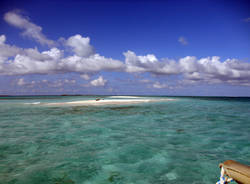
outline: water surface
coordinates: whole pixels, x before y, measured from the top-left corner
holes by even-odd
[[[21,184],[106,184],[110,183],[129,184],[182,184],[186,183],[201,184],[215,183],[219,177],[219,172],[218,164],[228,159],[236,160],[250,165],[250,98],[211,98],[207,97],[197,98],[172,97],[176,101],[170,101],[125,105],[85,106],[78,106],[50,107],[41,105],[48,102],[62,102],[89,99],[95,99],[94,96],[84,97],[80,96],[74,97],[45,96],[41,97],[5,97],[0,99],[0,184]]]

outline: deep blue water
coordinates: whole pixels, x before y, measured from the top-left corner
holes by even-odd
[[[117,183],[122,184],[206,184],[215,183],[219,178],[220,171],[217,164],[228,159],[236,160],[246,164],[250,164],[250,98],[190,97],[169,97],[177,100],[171,101],[126,105],[87,106],[61,107],[57,106],[50,107],[39,104],[34,105],[26,103],[41,102],[57,102],[90,99],[96,98],[91,96],[85,97],[80,96],[70,97],[48,96],[34,97],[0,97],[0,184],[99,184]]]

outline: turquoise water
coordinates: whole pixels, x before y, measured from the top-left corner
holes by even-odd
[[[44,102],[53,102],[70,101],[86,99],[94,99],[94,97],[55,97],[14,97],[1,98],[0,103],[0,184],[8,184],[110,184],[114,183],[125,184],[206,184],[215,183],[219,178],[220,171],[217,164],[228,159],[236,160],[246,164],[250,164],[250,98],[188,98],[172,97],[176,101],[170,101],[128,105],[57,107],[50,107],[39,104],[34,105],[25,103]]]

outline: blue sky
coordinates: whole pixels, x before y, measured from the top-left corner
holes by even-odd
[[[175,95],[250,96],[250,1],[207,1],[203,0],[187,1],[81,1],[69,1],[1,1],[0,6],[1,17],[0,22],[0,94],[94,94]]]

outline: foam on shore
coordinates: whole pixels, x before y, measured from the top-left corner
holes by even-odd
[[[143,103],[156,102],[167,101],[171,101],[174,99],[111,99],[113,100],[107,99],[102,99],[98,100],[88,100],[78,101],[66,102],[52,103],[48,103],[44,105],[51,106],[77,106],[84,105],[82,106],[97,105],[121,105],[134,104]]]

